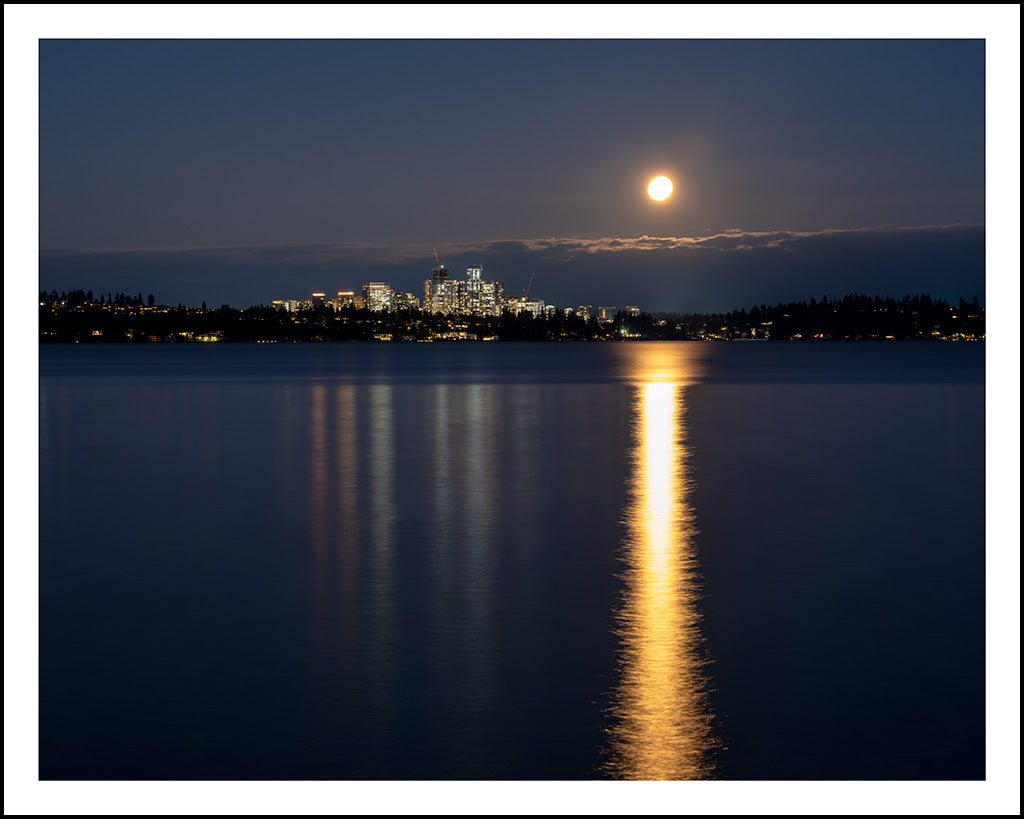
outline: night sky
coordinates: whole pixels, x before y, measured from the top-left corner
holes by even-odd
[[[41,288],[154,293],[162,303],[247,305],[359,287],[372,279],[421,295],[437,249],[459,279],[476,263],[515,296],[535,277],[531,295],[563,306],[636,304],[647,310],[710,311],[857,292],[897,296],[918,292],[985,300],[985,40],[468,40],[41,40],[39,44],[39,235]],[[677,192],[664,204],[649,200],[645,185],[659,172],[674,178]]]

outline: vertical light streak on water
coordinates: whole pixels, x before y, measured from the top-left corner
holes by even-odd
[[[395,687],[395,665],[397,661],[397,607],[395,583],[394,529],[396,509],[394,482],[394,460],[393,387],[388,384],[375,384],[370,387],[369,404],[369,476],[368,521],[372,522],[372,531],[368,532],[369,566],[368,612],[372,612],[369,630],[375,693],[379,696],[384,712],[393,714],[395,700],[400,694]],[[383,731],[382,737],[388,735],[389,728]]]
[[[337,386],[335,394],[336,403],[335,420],[335,458],[337,482],[336,501],[337,536],[336,541],[338,568],[341,574],[339,581],[343,599],[342,604],[348,619],[355,616],[358,587],[356,580],[358,569],[358,550],[356,546],[360,539],[361,521],[359,510],[359,474],[356,430],[357,422],[355,387],[347,384]]]
[[[437,623],[444,625],[450,622],[451,617],[453,577],[450,550],[453,538],[454,504],[452,485],[452,444],[450,432],[449,385],[437,383],[433,388],[431,406],[428,421],[432,421],[432,429],[424,429],[423,433],[432,444],[431,457],[432,470],[430,477],[430,519],[423,522],[425,531],[433,534],[433,569],[435,573],[434,585],[437,590],[434,612]]]
[[[461,448],[464,456],[463,473],[465,480],[464,498],[470,513],[466,517],[466,539],[470,552],[468,564],[470,568],[471,586],[475,593],[484,595],[478,604],[485,605],[489,597],[485,594],[493,533],[495,452],[495,438],[498,430],[494,425],[492,393],[494,388],[488,385],[474,384],[466,387],[466,403],[463,426],[467,445]]]
[[[465,405],[461,424],[465,437],[465,445],[459,448],[463,455],[462,472],[465,487],[462,496],[465,511],[466,581],[466,609],[471,630],[467,635],[467,656],[470,662],[468,688],[471,695],[481,707],[494,696],[494,639],[492,569],[495,453],[494,444],[496,429],[493,423],[490,395],[494,387],[478,384],[464,387]]]
[[[359,585],[357,578],[359,558],[358,456],[356,430],[355,388],[351,385],[338,385],[334,391],[334,408],[330,407],[330,394],[323,385],[313,385],[310,396],[311,419],[310,428],[310,530],[311,538],[314,635],[318,651],[328,656],[336,656],[345,635],[350,635],[355,627]]]
[[[682,415],[682,391],[675,383],[652,381],[638,386],[635,407],[636,443],[631,471],[631,500],[626,513],[627,537],[624,545],[625,583],[623,602],[617,614],[620,649],[619,679],[613,695],[609,774],[622,779],[667,780],[707,778],[713,773],[709,757],[712,741],[700,656],[692,513],[687,501]]]
[[[309,450],[310,484],[309,497],[310,501],[309,522],[314,564],[313,573],[318,604],[323,604],[325,596],[329,594],[328,587],[330,542],[332,527],[329,518],[330,503],[328,438],[326,400],[326,388],[321,384],[315,384],[311,387],[310,404],[310,431]]]
[[[449,386],[445,384],[437,384],[433,391],[433,427],[432,438],[434,445],[432,488],[433,492],[432,512],[433,516],[433,530],[437,535],[436,541],[444,548],[451,542],[452,528],[454,520],[452,505],[452,443],[450,431]]]
[[[395,514],[394,480],[394,435],[392,411],[392,386],[385,384],[376,384],[371,387],[370,402],[370,440],[369,444],[370,480],[369,517],[375,524],[371,537],[373,559],[374,581],[389,589],[391,585],[393,527]]]

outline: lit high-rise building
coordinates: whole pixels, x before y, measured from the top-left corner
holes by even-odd
[[[354,306],[356,297],[354,291],[338,291],[337,295],[332,301],[333,308],[337,311],[345,307],[349,307]]]
[[[488,316],[500,316],[503,309],[504,294],[503,289],[503,283],[499,281],[481,281],[480,301],[481,315]]]
[[[542,315],[545,311],[545,304],[543,300],[539,299],[528,299],[524,296],[518,298],[510,297],[506,300],[506,307],[513,313],[517,315],[524,314],[528,314],[536,318]]]
[[[363,296],[366,308],[374,312],[384,312],[392,309],[392,292],[389,284],[384,282],[371,282],[363,286]]]
[[[413,294],[408,292],[402,293],[396,291],[392,293],[392,308],[395,310],[419,309],[420,299]]]
[[[503,308],[503,282],[483,280],[483,268],[479,266],[467,267],[467,278],[464,282],[449,279],[449,269],[442,263],[433,270],[431,279],[424,282],[424,309],[429,312],[451,315],[500,316]]]
[[[465,283],[463,304],[461,306],[461,311],[473,315],[481,315],[482,268],[478,266],[467,268],[467,279]]]
[[[440,264],[433,270],[431,279],[424,283],[424,309],[431,313],[441,313],[445,315],[458,312],[459,304],[459,282],[449,280],[449,270],[444,264]]]

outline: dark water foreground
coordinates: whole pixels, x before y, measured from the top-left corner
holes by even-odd
[[[981,345],[682,343],[554,345],[43,346],[40,351],[40,774],[43,779],[979,779],[984,777],[984,349]]]

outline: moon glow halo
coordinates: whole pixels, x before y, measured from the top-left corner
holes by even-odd
[[[664,176],[658,176],[651,180],[648,186],[647,191],[650,198],[656,201],[663,201],[669,197],[673,190],[673,184],[671,180]]]

